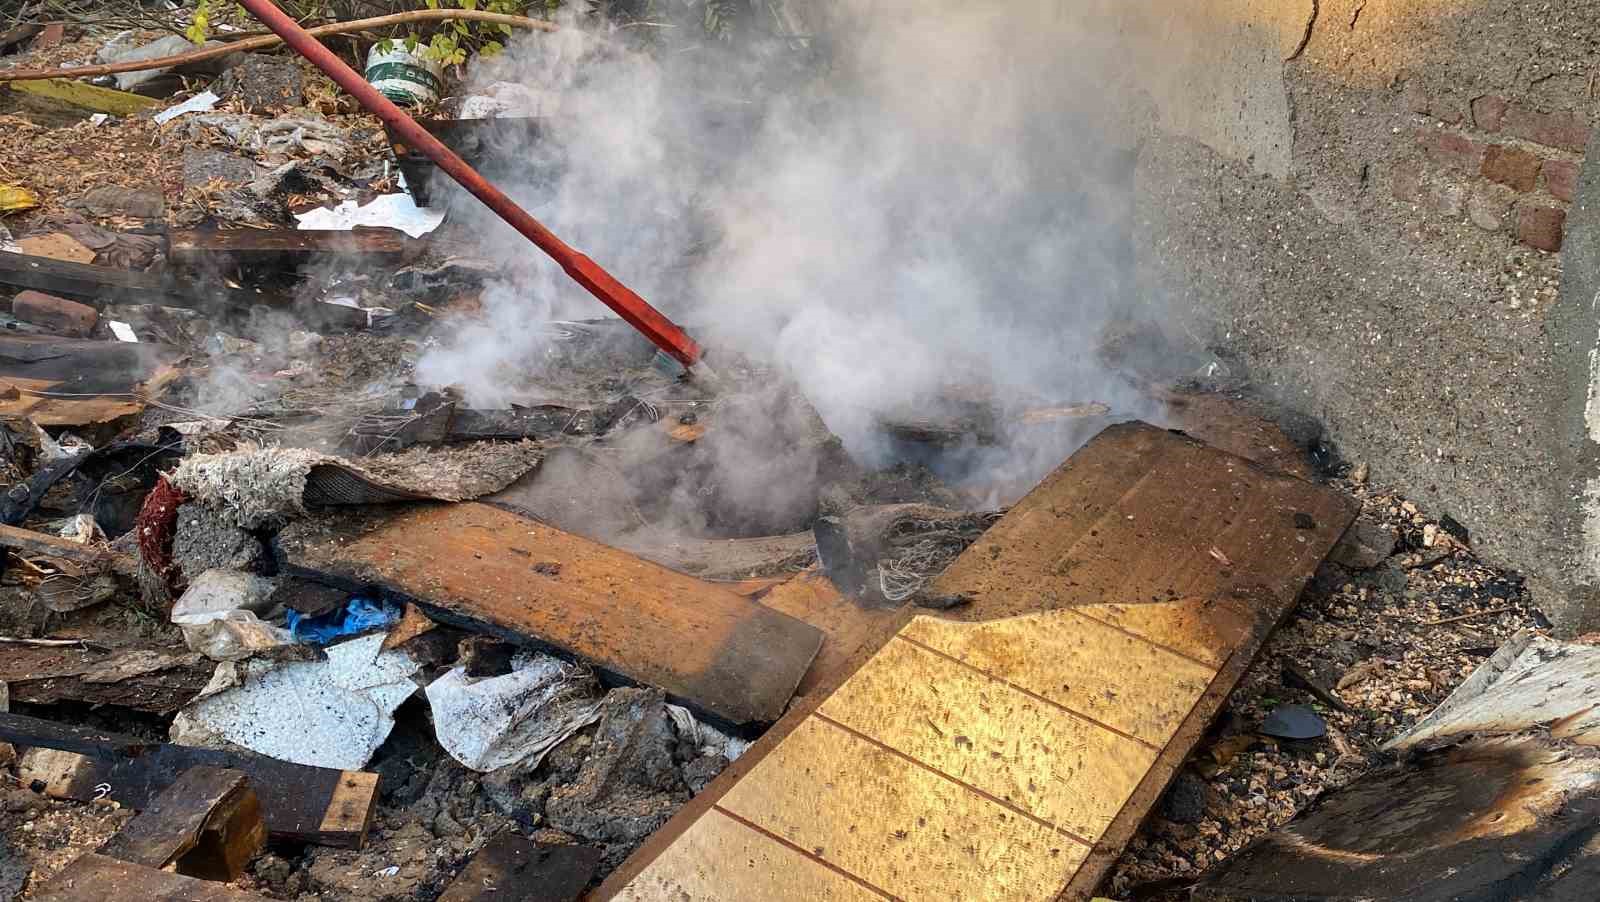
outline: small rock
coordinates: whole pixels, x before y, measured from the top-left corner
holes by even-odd
[[[261,175],[262,169],[253,162],[240,156],[208,148],[185,148],[182,160],[183,183],[188,187],[197,187],[218,181],[233,184],[249,183]]]
[[[1259,730],[1262,734],[1276,738],[1291,740],[1306,740],[1318,738],[1326,735],[1326,722],[1310,708],[1302,705],[1283,705],[1273,710],[1263,721]]]
[[[293,871],[293,867],[285,858],[268,852],[254,863],[253,870],[258,879],[274,887],[281,887],[289,878]]]
[[[66,205],[94,216],[127,216],[146,219],[160,219],[166,210],[164,200],[159,190],[144,190],[107,185],[92,189],[76,200],[68,201]]]
[[[683,778],[691,793],[698,794],[728,765],[729,761],[721,755],[706,755],[695,758],[683,766]]]
[[[1204,818],[1206,807],[1206,789],[1204,783],[1191,775],[1185,774],[1178,777],[1165,794],[1162,805],[1162,816],[1173,823],[1180,824],[1196,824]]]
[[[1367,462],[1361,462],[1354,467],[1350,475],[1350,480],[1357,485],[1366,485],[1370,476],[1370,468]]]
[[[247,112],[259,113],[274,109],[299,106],[304,103],[304,75],[293,58],[248,54],[218,79],[217,93],[226,100],[237,100]]]
[[[1384,562],[1393,554],[1396,544],[1396,535],[1380,522],[1363,516],[1351,526],[1330,553],[1329,560],[1349,569],[1358,571],[1369,570]]]

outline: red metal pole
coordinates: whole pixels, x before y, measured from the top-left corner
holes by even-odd
[[[708,373],[700,362],[702,348],[681,328],[583,254],[571,248],[420,125],[269,0],[240,0],[243,6],[298,53],[317,66],[410,144],[433,160],[443,170],[562,266],[567,274],[666,353],[691,370]]]

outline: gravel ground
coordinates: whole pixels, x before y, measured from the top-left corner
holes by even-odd
[[[1271,639],[1152,817],[1127,848],[1101,893],[1119,900],[1179,899],[1193,878],[1284,823],[1325,791],[1342,787],[1383,758],[1379,747],[1431,711],[1503,642],[1518,631],[1549,626],[1531,605],[1519,576],[1483,564],[1449,531],[1458,525],[1431,520],[1409,502],[1345,478],[1336,485],[1361,500],[1365,520],[1397,538],[1395,553],[1373,568],[1361,571],[1326,562],[1292,613]],[[1327,736],[1310,741],[1278,741],[1255,732],[1272,710],[1286,704],[1308,705],[1327,721]],[[1306,689],[1291,667],[1335,694],[1350,710],[1342,712]]]

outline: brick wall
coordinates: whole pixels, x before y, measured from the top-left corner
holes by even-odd
[[[1547,252],[1561,250],[1568,207],[1571,202],[1591,127],[1582,112],[1540,109],[1530,103],[1489,94],[1470,97],[1453,94],[1429,94],[1414,82],[1406,83],[1405,102],[1419,122],[1413,132],[1416,153],[1407,149],[1390,172],[1393,198],[1422,209],[1431,217],[1454,220],[1464,217],[1484,231],[1508,233],[1523,244]]]

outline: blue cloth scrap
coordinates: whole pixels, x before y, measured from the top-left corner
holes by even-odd
[[[344,607],[316,616],[309,616],[292,609],[287,609],[287,625],[294,640],[319,645],[328,645],[337,640],[388,627],[402,617],[402,610],[398,606],[382,601],[375,601],[358,596],[350,599]]]

